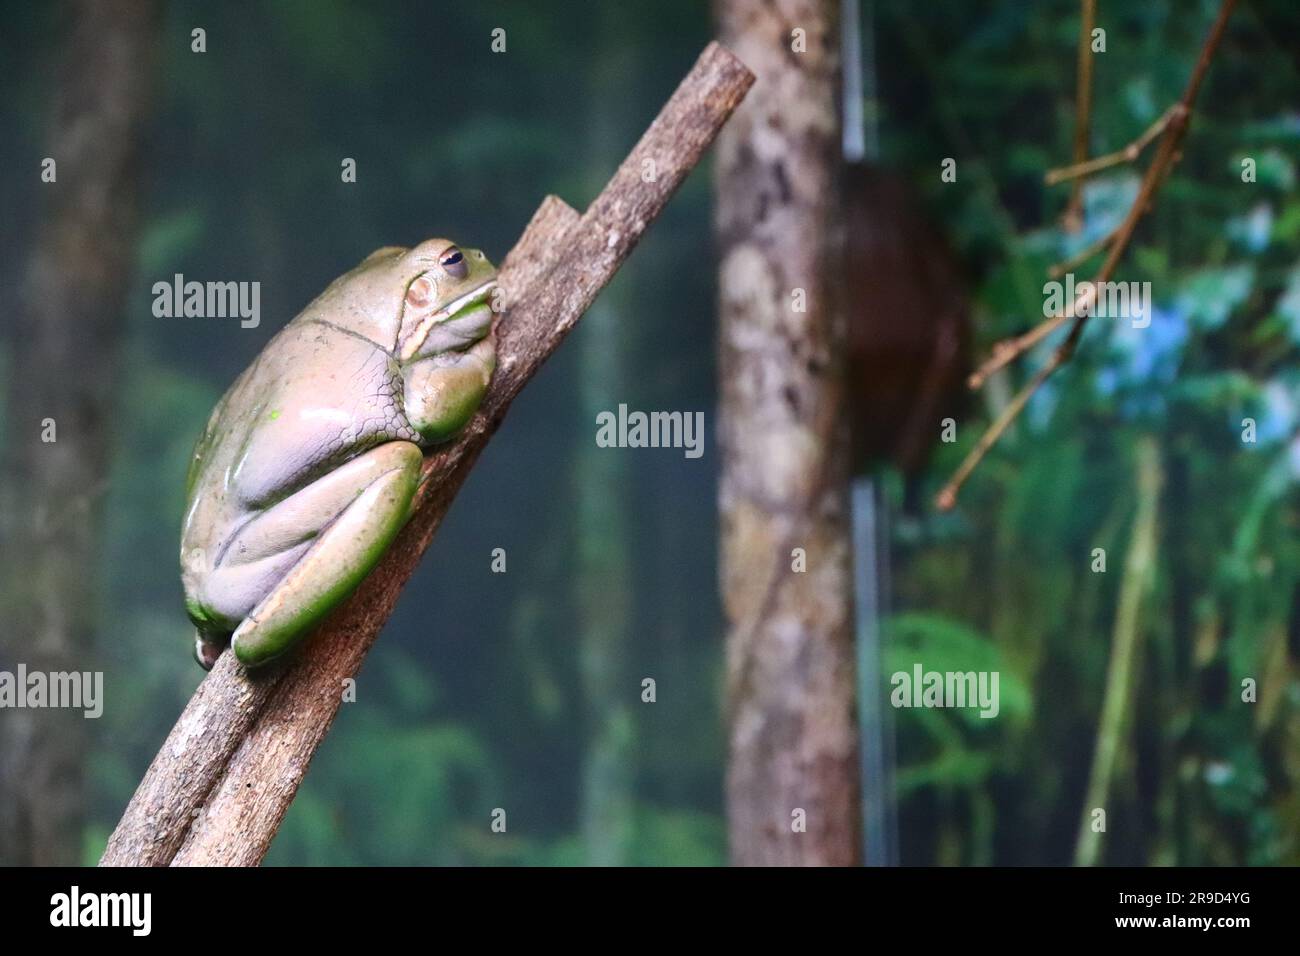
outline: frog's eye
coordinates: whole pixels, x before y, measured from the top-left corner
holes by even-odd
[[[452,246],[443,252],[439,259],[439,264],[447,274],[457,279],[464,279],[468,273],[468,265],[465,260],[464,256],[459,248]]]

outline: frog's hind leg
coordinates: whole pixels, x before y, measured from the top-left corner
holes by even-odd
[[[247,666],[257,666],[283,653],[353,591],[379,560],[410,515],[411,505],[418,483],[423,454],[415,444],[403,441],[386,443],[354,459],[337,472],[320,480],[328,501],[335,501],[341,488],[340,472],[355,470],[357,479],[340,510],[335,510],[296,562],[264,596],[235,630],[231,640],[236,657]],[[309,505],[314,484],[292,496],[297,506]],[[275,524],[259,529],[259,536],[278,537]]]

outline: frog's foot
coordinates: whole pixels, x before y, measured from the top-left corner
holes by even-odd
[[[483,399],[495,367],[495,336],[490,333],[466,349],[441,352],[433,356],[418,359],[408,366],[405,375],[404,406],[409,420],[424,442],[431,444],[445,441],[457,435],[469,421]]]
[[[297,559],[256,604],[233,632],[231,643],[238,660],[247,666],[258,666],[285,652],[353,591],[380,559],[409,516],[420,473],[423,454],[414,443],[394,440],[359,456],[270,509],[241,534],[238,544],[247,557],[256,561],[271,553],[295,553]],[[313,528],[306,543],[303,528]]]
[[[230,635],[196,629],[194,652],[195,659],[204,670],[211,670],[220,655],[229,644]]]

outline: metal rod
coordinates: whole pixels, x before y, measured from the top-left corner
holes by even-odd
[[[867,866],[888,866],[897,863],[892,778],[893,745],[892,714],[884,705],[880,625],[884,612],[880,583],[888,580],[887,540],[882,534],[883,500],[871,476],[858,476],[853,481],[851,496],[855,592],[857,687],[859,731],[860,738],[864,860]]]

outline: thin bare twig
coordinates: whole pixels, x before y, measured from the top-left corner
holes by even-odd
[[[991,355],[968,379],[968,385],[973,390],[982,387],[989,377],[1044,339],[1054,331],[1090,309],[1097,294],[1097,283],[1100,279],[1100,273],[1098,278],[1088,283],[1080,283],[1079,290],[1074,300],[1063,309],[1022,335],[996,343]]]
[[[1171,121],[1178,105],[1176,103],[1163,113],[1136,139],[1120,150],[1084,161],[1077,161],[1071,165],[1050,170],[1044,176],[1044,184],[1050,186],[1069,180],[1078,180],[1110,167],[1122,164],[1135,162],[1148,145],[1163,132]],[[1075,183],[1075,190],[1079,190],[1079,182]]]
[[[1028,332],[1000,341],[993,346],[990,356],[967,378],[970,389],[981,388],[989,377],[1015,360],[1052,332],[1064,325],[1072,315],[1063,311],[1050,317]],[[1135,161],[1150,142],[1164,130],[1183,106],[1181,102],[1171,106],[1136,140],[1123,150],[1067,167],[1051,171],[1044,178],[1048,185],[1074,178],[1077,194],[1080,178],[1113,165]],[[1049,268],[1049,276],[1056,278],[1099,253],[1117,239],[1122,229],[1122,224],[1096,243],[1067,260]],[[1105,281],[1108,277],[1098,274],[1093,282]],[[1163,177],[1157,185],[1157,189],[1163,183]],[[1180,153],[1174,159],[1182,158]]]
[[[1076,317],[1070,334],[1035,375],[1032,380],[1017,393],[994,422],[989,426],[953,476],[936,497],[936,506],[941,510],[950,510],[955,504],[958,491],[974,469],[1012,423],[1017,418],[1034,394],[1053,372],[1067,362],[1072,355],[1082,329],[1084,316]]]
[[[1064,260],[1048,268],[1048,278],[1059,278],[1106,250],[1115,240],[1119,231],[1118,227]]]
[[[1157,151],[1144,176],[1138,193],[1116,233],[1108,254],[1091,285],[1093,289],[1100,283],[1109,280],[1132,241],[1138,224],[1152,206],[1156,192],[1169,175],[1173,164],[1181,157],[1181,143],[1187,132],[1191,112],[1210,64],[1221,40],[1237,0],[1223,0],[1182,96],[1162,117],[1162,133]],[[1070,357],[1092,310],[1080,311],[1076,304],[1074,322],[1067,340],[990,426],[935,498],[936,507],[942,510],[951,509],[963,484],[1046,379]],[[1029,332],[995,348],[993,356],[971,378],[972,385],[979,383],[1069,320],[1068,315],[1063,313],[1047,320]]]
[[[1081,21],[1078,48],[1076,93],[1077,99],[1074,150],[1074,162],[1077,166],[1085,161],[1088,150],[1088,135],[1091,107],[1093,58],[1091,48],[1091,35],[1095,24],[1096,0],[1081,0]],[[1083,224],[1082,179],[1076,179],[1062,220],[1064,229],[1069,232],[1079,232]]]

